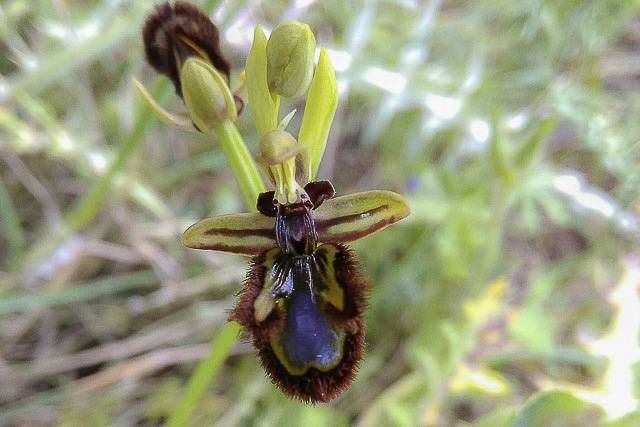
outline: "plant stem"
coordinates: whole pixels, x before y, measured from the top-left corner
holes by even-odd
[[[185,425],[191,414],[212,380],[233,346],[240,331],[240,325],[235,322],[227,322],[212,340],[210,350],[206,358],[199,362],[195,370],[190,378],[183,398],[180,403],[170,416],[166,425],[168,427],[177,427]]]
[[[167,427],[175,427],[184,426],[222,364],[231,350],[240,331],[240,325],[235,322],[227,322],[217,333],[213,338],[208,356],[199,362],[189,380],[183,398],[171,413],[167,421]],[[258,194],[265,191],[264,186],[253,159],[234,123],[227,119],[215,128],[215,133],[230,167],[234,174],[246,208],[251,211],[255,211]]]
[[[6,261],[7,265],[7,270],[11,270],[15,266],[16,262],[21,256],[25,246],[26,242],[23,229],[20,223],[20,219],[18,214],[11,199],[9,192],[0,179],[0,214],[1,222],[5,237],[8,243],[8,248]]]
[[[231,120],[225,120],[215,128],[215,132],[228,163],[236,178],[246,208],[253,211],[257,208],[255,206],[258,194],[265,191],[264,186],[261,179],[253,159],[235,125]]]

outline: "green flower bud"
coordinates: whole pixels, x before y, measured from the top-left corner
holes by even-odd
[[[315,38],[309,26],[296,21],[289,21],[277,26],[272,32],[267,44],[267,74],[269,89],[273,92],[288,98],[294,98],[303,95],[307,90],[313,76],[315,44]]]
[[[237,116],[235,102],[224,77],[207,62],[199,58],[192,57],[187,60],[181,68],[180,79],[185,103],[195,125],[203,132],[209,131],[226,119],[235,120]]]

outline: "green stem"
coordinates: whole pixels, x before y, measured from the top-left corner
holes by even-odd
[[[175,427],[184,426],[188,420],[191,414],[233,346],[240,331],[240,325],[235,322],[227,322],[212,340],[210,350],[206,358],[200,361],[190,378],[183,398],[180,403],[170,416],[166,425],[168,427]]]
[[[255,211],[255,206],[258,194],[265,191],[264,186],[261,179],[253,159],[242,138],[233,122],[229,120],[225,120],[215,128],[215,132],[228,163],[234,174],[240,190],[242,194],[245,207],[251,211]]]
[[[167,421],[167,427],[178,427],[184,426],[221,366],[231,350],[240,331],[240,325],[235,322],[227,322],[217,333],[213,338],[208,356],[199,362],[189,380],[183,398],[171,413]],[[234,174],[246,208],[251,211],[255,211],[257,197],[260,192],[264,192],[264,185],[251,155],[236,127],[232,121],[226,120],[215,128],[215,132],[228,163]]]
[[[9,247],[7,253],[7,269],[10,270],[15,267],[16,261],[20,258],[26,244],[26,240],[19,216],[11,199],[9,192],[4,185],[0,178],[0,217],[3,221],[0,221],[1,226],[4,230],[5,236]]]

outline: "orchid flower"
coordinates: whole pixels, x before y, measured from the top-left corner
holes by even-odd
[[[388,191],[370,191],[338,196],[330,181],[315,179],[338,102],[338,93],[335,75],[325,48],[320,50],[318,65],[314,68],[315,39],[308,25],[290,21],[275,28],[268,40],[257,26],[246,66],[246,80],[249,104],[260,139],[260,156],[256,159],[273,190],[260,192],[255,201],[256,212],[229,214],[204,219],[189,227],[182,236],[182,243],[189,248],[229,252],[252,257],[244,285],[230,319],[239,323],[250,338],[269,377],[284,393],[307,402],[327,402],[342,393],[352,382],[363,353],[365,332],[363,318],[369,287],[354,253],[346,244],[377,232],[409,215],[409,207],[401,195]],[[229,75],[224,62],[216,61],[218,49],[203,47],[203,37],[179,33],[170,33],[172,29],[208,27],[198,18],[193,26],[177,12],[187,7],[179,1],[172,13],[178,24],[171,25],[156,17],[148,19],[144,38],[162,52],[162,46],[172,45],[168,66],[187,58],[178,74],[171,67],[155,66],[160,71],[167,70],[189,110],[190,118],[200,130],[233,115],[228,91],[215,75]],[[307,94],[307,100],[298,139],[285,130],[293,112],[279,121],[280,97],[299,97]],[[208,95],[190,103],[187,94],[191,86],[199,89],[190,91]],[[147,45],[148,58],[152,64],[155,57]],[[157,36],[159,28],[171,35]],[[157,15],[169,14],[162,6]],[[197,62],[189,65],[195,54]]]

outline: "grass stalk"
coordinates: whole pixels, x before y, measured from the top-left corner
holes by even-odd
[[[208,355],[198,363],[188,382],[182,399],[172,412],[167,421],[167,427],[179,427],[185,425],[224,361],[231,350],[240,332],[240,325],[235,322],[227,322],[213,338]],[[250,211],[256,211],[256,202],[258,194],[264,191],[264,185],[251,155],[236,127],[232,121],[226,120],[216,127],[215,133],[228,163],[234,174],[246,208]]]
[[[210,350],[206,358],[199,362],[190,378],[185,391],[184,396],[179,404],[174,409],[167,422],[167,427],[177,427],[184,426],[187,422],[191,414],[233,346],[240,331],[240,325],[235,322],[227,322],[214,337],[211,343]]]

